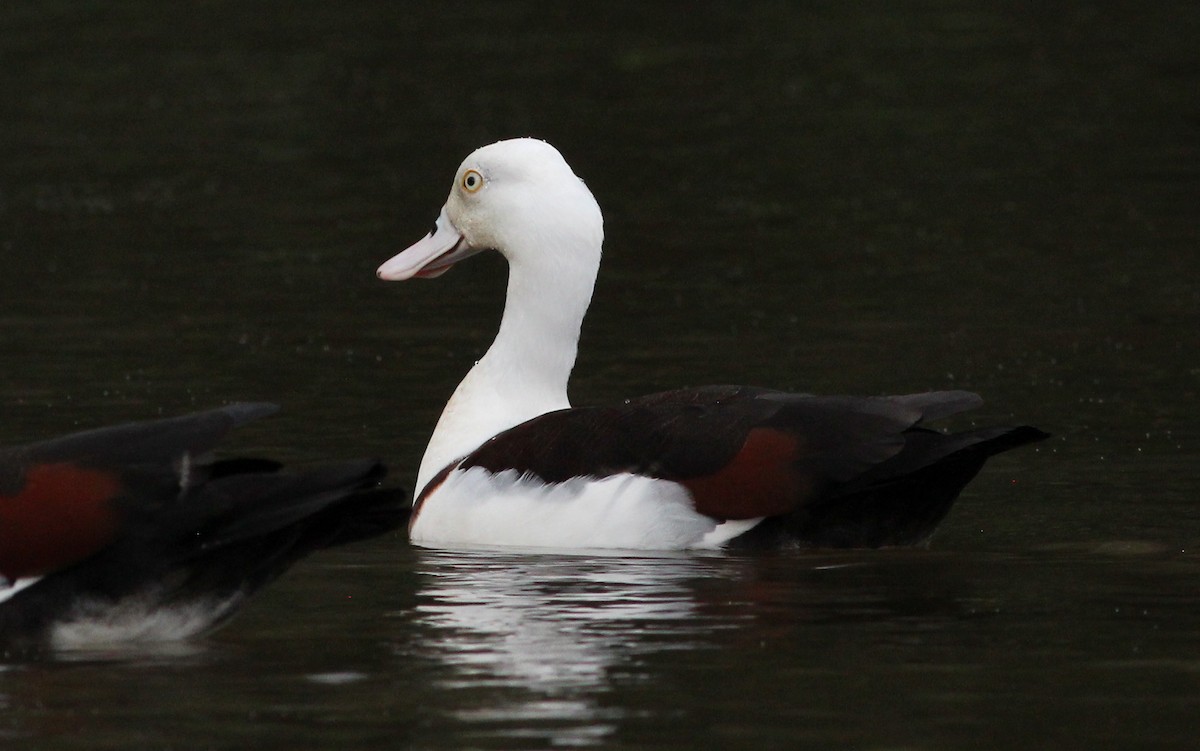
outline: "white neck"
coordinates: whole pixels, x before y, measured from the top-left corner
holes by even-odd
[[[567,391],[569,377],[575,361],[580,330],[592,294],[600,258],[602,234],[598,231],[553,239],[553,247],[533,248],[530,252],[508,253],[510,266],[506,304],[498,334],[484,357],[478,361],[459,385],[441,415],[421,463],[415,488],[418,494],[438,471],[465,455],[496,434],[546,412],[569,407]]]

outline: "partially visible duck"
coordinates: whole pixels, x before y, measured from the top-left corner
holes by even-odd
[[[286,471],[273,461],[246,458],[214,459],[208,454],[231,428],[276,411],[271,404],[237,404],[181,417],[107,427],[0,451],[0,648],[4,653],[178,640],[205,633],[227,622],[253,593],[312,551],[377,535],[403,524],[409,513],[401,491],[377,489],[385,471],[377,461],[353,461],[300,472]]]
[[[590,191],[553,146],[536,139],[514,139],[476,149],[459,167],[448,199],[429,234],[381,266],[377,275],[386,281],[439,276],[456,263],[483,250],[497,250],[510,264],[506,305],[496,340],[463,380],[444,409],[421,462],[410,535],[420,545],[504,545],[561,548],[683,549],[778,545],[864,547],[918,544],[926,540],[989,456],[1046,437],[1033,427],[993,427],[948,434],[929,429],[926,424],[980,405],[977,395],[956,390],[891,397],[823,397],[743,387],[721,386],[665,392],[603,407],[571,408],[566,392],[581,327],[599,268],[603,235],[601,212]]]

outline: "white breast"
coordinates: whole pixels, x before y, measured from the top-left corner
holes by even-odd
[[[689,493],[677,483],[624,473],[601,479],[576,478],[563,483],[546,483],[536,477],[519,475],[514,469],[493,474],[480,466],[464,470],[453,470],[422,505],[411,530],[411,541],[425,545],[510,546],[566,549],[607,548],[653,550],[715,548],[759,523],[760,519],[719,522],[695,511]]]

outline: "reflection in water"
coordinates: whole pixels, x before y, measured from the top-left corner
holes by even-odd
[[[605,709],[599,701],[615,671],[637,671],[637,656],[648,650],[706,648],[712,630],[731,627],[730,622],[717,623],[698,612],[691,581],[715,575],[713,569],[729,560],[682,555],[654,557],[520,555],[511,553],[422,551],[416,572],[425,580],[414,618],[427,629],[420,650],[449,669],[440,687],[466,693],[453,715],[460,720],[487,724],[518,721],[549,726],[553,742],[576,745],[602,742],[624,710]]]
[[[466,745],[488,746],[535,740],[541,745],[617,745],[635,737],[654,738],[665,719],[690,716],[696,727],[676,728],[671,743],[703,742],[710,724],[758,716],[758,732],[790,738],[797,717],[827,718],[846,698],[847,685],[859,689],[855,676],[875,660],[928,660],[926,641],[977,623],[975,583],[981,570],[960,558],[921,551],[852,551],[763,556],[676,554],[653,556],[523,554],[497,550],[464,552],[415,550],[412,567],[419,581],[413,607],[394,613],[409,624],[401,659],[425,661],[433,669],[421,673],[423,707],[441,733],[454,733]],[[870,690],[884,703],[893,689],[884,683]],[[713,706],[726,707],[723,721],[709,715]]]

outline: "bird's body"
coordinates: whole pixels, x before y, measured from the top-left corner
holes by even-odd
[[[208,632],[228,620],[251,594],[313,550],[380,534],[404,523],[408,516],[401,492],[376,488],[385,470],[374,460],[349,462],[300,472],[287,472],[274,462],[258,459],[213,459],[208,453],[231,428],[275,411],[273,404],[238,404],[182,417],[103,428],[0,451],[0,648],[7,652],[177,640]]]
[[[508,261],[510,268],[505,313],[494,343],[459,385],[443,412],[422,461],[410,531],[414,542],[429,545],[457,544],[664,549],[758,545],[876,546],[914,544],[925,540],[989,455],[1045,437],[1033,427],[991,428],[949,435],[928,429],[926,423],[977,406],[982,400],[967,392],[939,392],[896,397],[821,397],[742,387],[712,387],[665,392],[606,407],[571,408],[566,391],[581,328],[599,267],[603,234],[601,212],[590,192],[553,147],[534,139],[516,139],[485,146],[466,158],[432,233],[379,268],[384,280],[438,276],[458,261],[482,250],[497,249]]]

